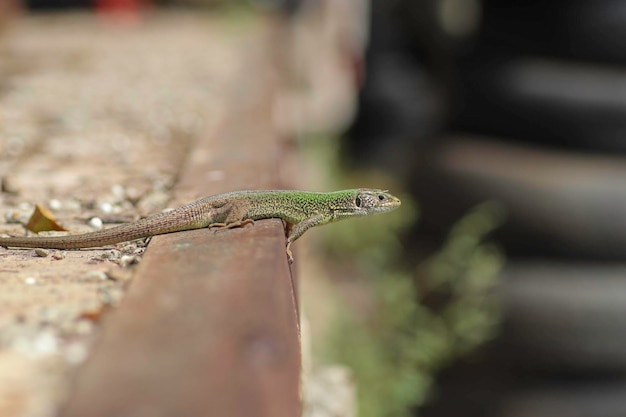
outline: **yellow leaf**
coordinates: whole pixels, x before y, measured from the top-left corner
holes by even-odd
[[[59,231],[67,231],[63,227],[59,225],[51,212],[45,208],[39,205],[36,205],[35,209],[28,222],[26,226],[27,229],[33,232],[50,231],[50,230]]]

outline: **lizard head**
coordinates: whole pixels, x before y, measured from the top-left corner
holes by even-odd
[[[397,209],[401,203],[399,198],[388,193],[387,190],[379,190],[367,188],[361,188],[356,191],[353,202],[354,215],[361,216],[366,216],[377,213],[385,213],[385,212]]]

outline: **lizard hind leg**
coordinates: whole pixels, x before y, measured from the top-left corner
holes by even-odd
[[[227,203],[217,208],[221,216],[213,215],[213,221],[209,223],[207,227],[210,229],[214,228],[218,229],[230,229],[244,226],[247,224],[254,224],[254,220],[247,218],[241,214],[236,205],[231,203]]]

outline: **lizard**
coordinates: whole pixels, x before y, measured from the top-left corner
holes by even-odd
[[[164,234],[202,228],[227,228],[240,227],[260,219],[277,218],[284,220],[286,228],[286,252],[290,263],[294,261],[290,246],[311,227],[318,226],[348,218],[365,216],[394,210],[401,205],[401,200],[384,190],[362,188],[330,192],[313,192],[290,190],[255,190],[237,191],[206,197],[173,210],[163,212],[111,228],[83,234],[58,236],[10,237],[0,237],[0,246],[55,249],[77,249],[99,247]]]

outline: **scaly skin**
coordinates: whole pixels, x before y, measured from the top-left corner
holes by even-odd
[[[80,235],[0,238],[0,246],[37,248],[70,249],[97,247],[163,234],[207,227],[238,227],[259,219],[280,218],[287,224],[287,254],[292,262],[290,246],[296,240],[309,228],[348,218],[364,216],[390,211],[400,206],[400,200],[383,190],[369,189],[352,189],[327,193],[284,190],[250,191],[238,191],[207,197],[174,210],[153,215],[134,222],[108,229]]]

